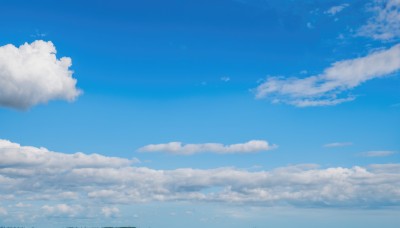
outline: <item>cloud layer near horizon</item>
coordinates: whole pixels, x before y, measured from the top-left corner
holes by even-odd
[[[251,140],[244,143],[225,145],[218,143],[191,144],[183,144],[180,142],[171,142],[163,144],[153,144],[147,145],[138,149],[139,152],[163,152],[180,155],[189,155],[199,153],[208,152],[222,154],[245,153],[251,153],[270,150],[276,148],[276,145],[270,145],[267,141],[261,140]]]
[[[56,53],[56,49],[52,42],[48,41],[37,40],[30,44],[26,43],[18,47],[10,44],[0,47],[0,106],[9,107],[19,109],[27,109],[37,104],[46,103],[51,100],[58,99],[72,101],[81,94],[80,90],[76,88],[76,80],[72,76],[73,72],[69,68],[71,65],[71,58],[65,56],[57,60]]]
[[[200,169],[186,168],[170,170],[159,170],[143,167],[134,167],[132,160],[97,155],[75,154],[68,154],[53,152],[43,148],[24,146],[5,140],[0,140],[0,202],[6,201],[29,205],[37,201],[45,200],[42,209],[45,213],[57,216],[69,212],[71,208],[79,208],[78,204],[85,203],[102,205],[107,204],[132,204],[140,202],[165,201],[196,201],[230,203],[251,204],[264,206],[289,205],[300,207],[380,207],[400,205],[400,164],[373,165],[366,167],[355,166],[350,168],[339,167],[321,168],[316,165],[302,165],[282,167],[267,171],[260,171],[254,172],[246,170],[227,167],[211,169]],[[102,213],[107,216],[111,216],[118,211],[105,209]],[[58,204],[62,199],[65,204]]]
[[[358,58],[339,61],[334,63],[320,74],[303,78],[296,78],[270,77],[256,88],[256,98],[268,98],[276,103],[282,102],[294,105],[300,107],[334,105],[348,101],[355,100],[354,96],[346,94],[346,92],[369,80],[386,76],[396,72],[400,69],[400,43],[388,49],[373,52],[366,56]]]

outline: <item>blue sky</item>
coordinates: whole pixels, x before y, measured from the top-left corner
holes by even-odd
[[[331,227],[398,227],[400,168],[400,45],[400,3],[395,0],[323,1],[275,1],[253,0],[191,1],[151,1],[2,1],[0,12],[0,159],[0,225],[33,225],[47,227],[74,225],[134,225],[144,227],[186,227],[190,224],[213,227],[261,227],[268,226],[291,227],[318,225],[328,227],[327,221],[335,221]],[[366,220],[380,220],[383,224]]]

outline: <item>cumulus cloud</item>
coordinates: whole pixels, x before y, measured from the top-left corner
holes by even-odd
[[[245,204],[266,206],[285,205],[292,205],[298,207],[316,206],[321,207],[382,207],[396,205],[400,205],[400,164],[385,164],[366,166],[320,168],[318,165],[302,165],[283,167],[270,170],[252,171],[233,168],[199,169],[188,168],[171,170],[160,170],[143,167],[136,167],[128,162],[116,162],[120,165],[111,165],[101,162],[97,165],[76,165],[72,163],[85,164],[89,156],[81,156],[75,159],[65,159],[71,155],[54,152],[45,152],[40,164],[28,165],[26,160],[37,155],[37,150],[45,150],[41,148],[18,146],[24,149],[18,150],[12,149],[18,145],[9,142],[7,146],[2,146],[0,150],[5,151],[11,147],[12,153],[2,153],[0,157],[4,160],[13,162],[3,162],[0,166],[0,196],[14,195],[6,200],[35,205],[46,200],[46,205],[41,207],[47,217],[75,217],[87,211],[81,205],[104,205],[100,212],[104,216],[112,216],[117,214],[119,210],[106,204],[134,204],[140,202],[163,201],[195,201]],[[67,200],[60,198],[63,192],[74,192],[76,197]],[[111,162],[115,162],[115,158],[103,157]],[[21,152],[24,156],[12,156]],[[62,160],[57,162],[45,162],[51,160]],[[59,200],[65,200],[61,205]]]
[[[77,80],[72,77],[73,72],[69,68],[71,65],[71,58],[65,56],[57,60],[56,53],[56,49],[52,42],[48,41],[37,40],[30,44],[26,43],[18,47],[10,44],[0,47],[0,106],[9,107],[19,109],[26,109],[37,104],[46,103],[50,100],[57,99],[72,101],[82,93],[76,87]]]
[[[353,100],[356,97],[345,93],[348,91],[371,79],[380,78],[397,72],[400,68],[400,43],[388,49],[373,52],[366,56],[347,60],[339,61],[334,63],[320,74],[303,78],[297,78],[269,77],[255,89],[256,98],[270,98],[273,103],[283,102],[300,107],[315,106],[321,106],[334,105]]]
[[[334,6],[330,8],[323,13],[328,14],[332,16],[333,16],[340,12],[344,9],[348,7],[350,5],[346,3],[336,6]]]
[[[364,152],[360,154],[361,156],[368,157],[383,157],[390,156],[396,153],[395,151],[367,151],[369,152]]]
[[[164,144],[153,144],[147,145],[138,149],[138,151],[143,152],[163,152],[180,155],[188,155],[205,152],[217,153],[222,154],[245,153],[251,153],[270,150],[277,147],[274,145],[270,145],[267,141],[261,140],[251,140],[247,142],[239,144],[224,145],[219,143],[190,144],[183,144],[180,142],[172,142]]]
[[[329,143],[322,146],[325,147],[341,147],[350,146],[354,144],[350,142],[335,142],[333,143]]]
[[[400,38],[400,0],[376,0],[367,8],[373,15],[373,17],[369,19],[367,23],[358,30],[358,35],[363,36],[370,37],[377,40],[387,41]]]

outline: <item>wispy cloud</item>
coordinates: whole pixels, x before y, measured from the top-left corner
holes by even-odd
[[[372,14],[373,12],[373,17],[369,19],[367,23],[358,30],[357,34],[361,36],[365,36],[373,38],[373,39],[386,41],[400,38],[400,4],[399,0],[376,0],[367,8]]]
[[[349,142],[335,142],[333,143],[329,143],[322,146],[324,147],[344,147],[353,145],[353,143]]]
[[[384,151],[371,151],[360,153],[361,156],[368,157],[385,157],[390,156],[396,153],[395,151],[386,151],[382,150]]]
[[[225,145],[218,143],[191,144],[184,144],[181,142],[171,142],[163,144],[153,144],[147,145],[138,149],[139,152],[163,152],[180,155],[189,155],[199,153],[207,152],[223,154],[244,153],[251,153],[270,150],[276,148],[276,145],[270,145],[267,141],[261,140],[252,140],[245,143],[233,144],[229,145]]]
[[[10,107],[20,109],[26,109],[40,103],[45,103],[54,99],[60,99],[72,101],[82,93],[76,86],[77,80],[72,77],[73,72],[69,68],[71,65],[71,58],[65,56],[57,60],[55,47],[51,41],[47,42],[38,40],[30,44],[26,43],[18,47],[11,44],[0,47],[0,106]]]
[[[333,16],[340,12],[344,9],[348,7],[350,5],[346,3],[340,5],[334,6],[330,8],[323,13],[328,14],[332,16]]]
[[[226,77],[221,77],[220,80],[225,82],[229,82],[231,80],[230,77],[224,76]]]
[[[350,90],[369,80],[386,76],[392,74],[400,69],[400,43],[388,49],[373,52],[366,56],[358,58],[339,61],[334,63],[320,74],[303,78],[297,78],[269,77],[255,89],[256,98],[269,98],[275,103],[283,102],[289,104],[300,107],[334,105],[354,100],[355,96],[344,93]]]
[[[9,215],[8,214],[8,212],[5,208],[1,207],[0,208],[0,217],[5,216]]]

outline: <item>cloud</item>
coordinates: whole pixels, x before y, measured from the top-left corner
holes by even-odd
[[[366,157],[385,157],[390,156],[396,153],[395,151],[370,151],[362,153],[359,155]]]
[[[322,146],[325,147],[341,147],[350,146],[354,144],[350,142],[335,142],[333,143],[329,143]]]
[[[339,61],[334,63],[320,74],[303,78],[297,78],[269,77],[255,89],[256,98],[271,98],[273,103],[283,102],[289,104],[300,107],[334,105],[354,100],[356,97],[345,93],[352,89],[369,80],[386,76],[397,72],[400,68],[400,43],[388,49],[373,52],[366,56],[347,60]]]
[[[225,82],[229,82],[231,80],[230,77],[224,76],[226,77],[221,77],[220,80]]]
[[[346,3],[336,6],[334,6],[330,8],[323,13],[328,14],[332,16],[333,16],[340,12],[344,9],[348,7],[350,5]]]
[[[297,207],[359,207],[364,208],[400,205],[400,164],[378,164],[365,167],[356,166],[352,167],[339,167],[321,168],[317,165],[302,165],[282,167],[270,170],[252,171],[227,167],[212,169],[195,169],[189,168],[170,170],[160,170],[143,167],[136,167],[128,162],[108,165],[101,161],[98,165],[77,165],[73,163],[84,164],[89,156],[80,156],[75,159],[65,159],[71,155],[54,152],[49,152],[43,148],[23,147],[19,150],[12,149],[18,144],[9,143],[0,145],[1,158],[10,162],[3,162],[0,166],[0,196],[14,195],[6,200],[12,205],[20,202],[25,204],[29,203],[34,206],[46,202],[42,209],[46,217],[83,217],[88,210],[87,205],[98,210],[98,216],[116,215],[119,210],[114,208],[118,204],[135,204],[139,202],[170,201],[193,201],[243,204],[265,206],[278,206],[291,205]],[[38,165],[28,165],[25,160],[36,156],[38,150],[43,151],[44,161],[59,160],[61,161],[43,162]],[[62,198],[64,192],[75,192],[75,198]],[[107,161],[115,162],[115,158],[103,157]],[[14,208],[20,210],[27,210],[34,211],[34,208]],[[13,153],[3,153],[11,147]],[[24,154],[10,158],[14,154]]]
[[[44,167],[60,169],[82,168],[111,167],[116,167],[125,166],[135,162],[135,159],[130,160],[122,158],[112,157],[107,157],[97,154],[92,154],[88,155],[83,153],[68,154],[58,153],[50,151],[45,148],[39,148],[27,146],[22,146],[16,143],[11,142],[7,140],[0,140],[0,163],[0,167],[7,167],[7,172],[17,175],[27,175],[34,174],[27,171],[31,169],[18,169],[21,168],[27,168]]]
[[[116,207],[103,207],[101,210],[101,212],[104,216],[108,218],[111,217],[117,217],[119,214],[120,210]]]
[[[270,150],[276,148],[276,145],[270,145],[267,141],[261,140],[251,140],[247,142],[239,144],[224,145],[219,143],[190,144],[183,144],[180,142],[172,142],[164,144],[153,144],[147,145],[138,149],[138,151],[143,152],[163,152],[180,155],[189,155],[199,153],[208,152],[222,154],[245,153],[251,153]]]
[[[362,36],[370,37],[376,40],[388,41],[400,38],[400,0],[376,0],[367,8],[373,15],[364,26],[363,26],[358,30],[357,35]]]
[[[0,208],[0,216],[7,216],[8,214],[8,212],[5,208],[1,207]]]
[[[56,49],[52,42],[48,41],[37,40],[30,44],[26,43],[18,47],[10,44],[0,47],[0,106],[9,107],[19,109],[27,109],[37,104],[46,103],[51,100],[58,99],[72,101],[82,93],[76,87],[77,80],[72,77],[73,72],[69,68],[71,65],[71,58],[65,56],[57,60],[56,53]]]
[[[46,215],[50,217],[76,217],[80,215],[83,209],[81,206],[77,205],[69,206],[71,205],[63,204],[58,204],[53,206],[45,205],[42,208]]]

